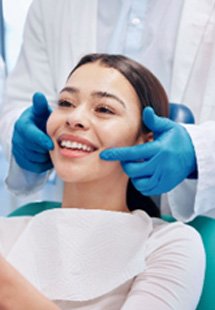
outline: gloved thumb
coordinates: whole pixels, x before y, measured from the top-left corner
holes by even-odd
[[[33,100],[32,98],[33,104],[32,109],[33,115],[37,118],[42,118],[47,120],[51,112],[51,110],[49,106],[48,102],[44,94],[37,92],[33,95]]]
[[[158,134],[163,132],[171,128],[172,128],[172,121],[167,118],[156,115],[152,107],[146,107],[143,111],[142,117],[144,125],[151,131]]]

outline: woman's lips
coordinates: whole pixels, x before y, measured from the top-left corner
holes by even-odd
[[[57,140],[57,141],[60,148],[60,153],[64,156],[71,158],[76,158],[83,157],[90,154],[98,149],[96,146],[87,139],[79,136],[64,134],[62,135],[61,134]]]

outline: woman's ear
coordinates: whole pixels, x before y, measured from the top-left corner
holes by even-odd
[[[139,137],[137,143],[138,144],[142,144],[148,142],[152,142],[154,140],[153,133],[154,132],[149,132],[147,133],[142,133]]]

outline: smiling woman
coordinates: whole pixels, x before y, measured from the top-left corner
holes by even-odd
[[[86,203],[80,200],[80,196],[78,192],[78,201],[82,207],[87,203],[87,208],[91,208],[119,210],[127,210],[125,191],[128,182],[128,178],[123,172],[119,162],[109,163],[99,159],[99,154],[103,149],[119,146],[129,146],[149,141],[153,138],[141,121],[141,115],[144,107],[149,106],[153,107],[157,114],[163,116],[168,116],[168,100],[165,92],[159,81],[146,68],[131,60],[121,55],[114,55],[94,54],[83,57],[70,74],[66,84],[60,93],[58,107],[52,114],[48,122],[47,129],[55,144],[55,149],[51,154],[52,161],[59,176],[65,181],[76,182],[82,178],[83,182],[87,187],[85,193],[91,193],[95,185],[100,195],[96,196],[96,200],[91,207],[88,203],[88,198],[84,195]],[[63,206],[71,206],[71,199],[64,199]],[[103,191],[111,195],[105,205]],[[75,195],[70,186],[66,183],[64,188],[70,187],[69,191],[74,199]],[[86,183],[87,179],[98,181],[91,183]],[[71,158],[76,159],[71,162]]]
[[[128,179],[119,162],[107,162],[100,159],[100,152],[110,147],[129,146],[150,142],[154,135],[141,123],[141,115],[144,108],[150,105],[160,116],[166,116],[168,112],[168,102],[164,89],[154,75],[141,65],[125,57],[117,55],[93,54],[84,57],[73,70],[59,96],[58,105],[49,118],[47,124],[47,132],[53,141],[54,147],[50,154],[55,169],[64,182],[64,190],[61,208],[44,211],[33,217],[10,219],[2,219],[1,225],[4,231],[10,231],[11,237],[4,240],[1,236],[2,252],[8,261],[40,292],[62,309],[121,309],[125,310],[154,309],[195,309],[201,293],[204,278],[205,260],[203,247],[200,236],[193,228],[177,222],[169,224],[157,218],[151,218],[137,205],[135,211],[131,212],[126,200]]]

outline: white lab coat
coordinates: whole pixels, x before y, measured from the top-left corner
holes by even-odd
[[[214,88],[215,70],[215,1],[185,1],[177,36],[170,99],[173,102],[182,102],[189,106],[195,115],[196,123],[202,123],[199,127],[187,126],[187,129],[190,134],[196,153],[198,169],[198,182],[186,180],[173,191],[169,195],[170,208],[173,214],[176,218],[188,221],[200,214],[215,217],[215,151],[215,92]]]
[[[58,92],[62,87],[70,70],[84,54],[96,51],[97,42],[97,9],[98,1],[58,0],[54,2],[50,0],[35,0],[26,24],[24,43],[18,64],[8,82],[8,96],[0,121],[1,140],[6,151],[10,157],[11,140],[14,122],[31,101],[32,94],[36,91],[40,91],[46,94],[50,103],[54,104]],[[214,89],[215,73],[215,0],[189,0],[185,1],[177,34],[170,96],[170,102],[183,102],[193,110],[197,123],[201,123],[210,120],[214,121],[210,123],[205,123],[198,128],[188,127],[195,148],[198,164],[199,179],[196,187],[181,199],[181,194],[170,193],[170,199],[171,207],[175,216],[180,217],[184,220],[190,219],[194,216],[214,208],[213,203],[215,196],[215,155],[215,93]],[[23,171],[17,171],[17,177],[22,174],[25,187],[20,188],[20,176],[18,183],[16,177],[11,174],[14,185],[19,184],[19,190],[29,191],[36,182],[31,182],[31,172],[26,179]],[[41,184],[44,176],[42,174],[38,183]],[[179,185],[177,191],[181,190]]]

